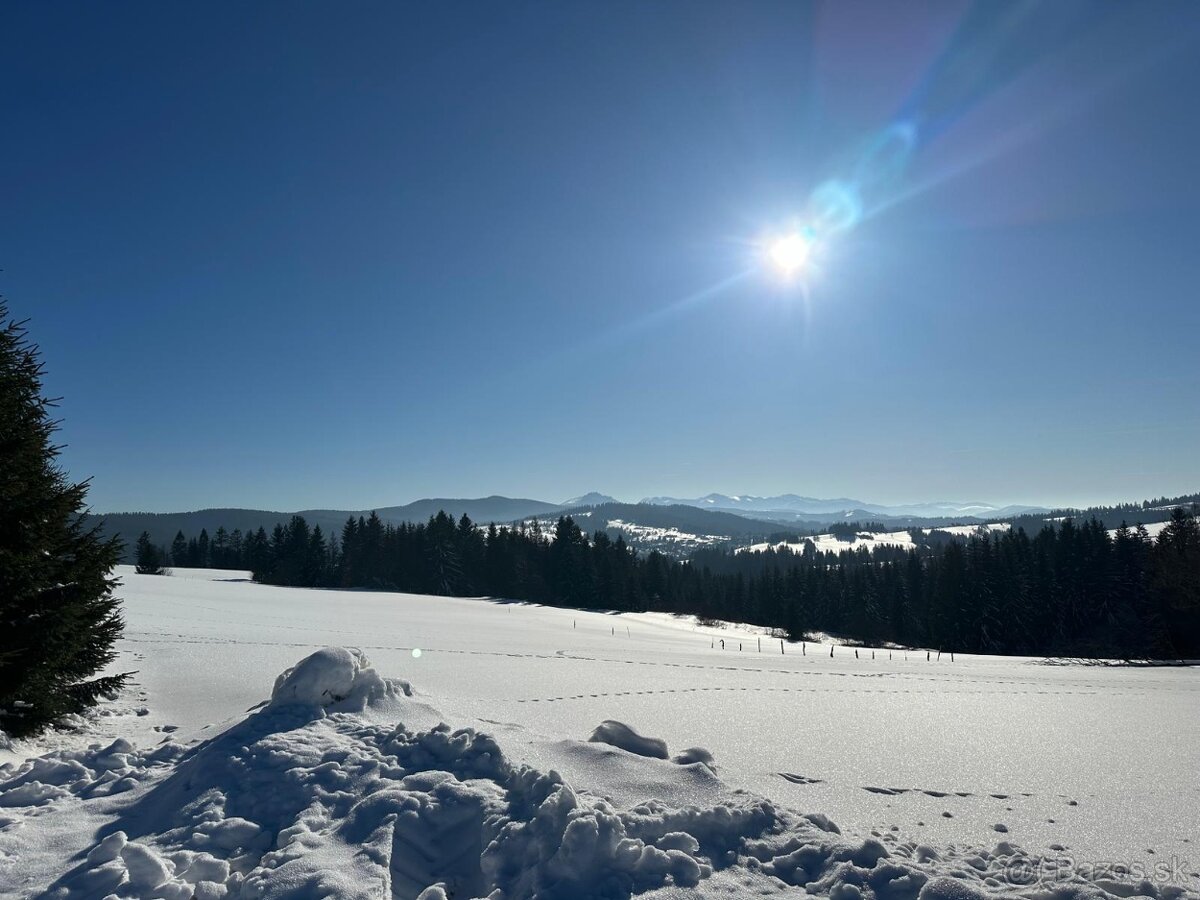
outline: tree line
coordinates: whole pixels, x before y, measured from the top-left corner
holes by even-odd
[[[1170,497],[1161,497],[1137,502],[1092,506],[1085,509],[1058,509],[1015,516],[1008,520],[1013,527],[1024,527],[1028,530],[1040,528],[1043,522],[1071,518],[1078,520],[1097,519],[1107,527],[1111,529],[1123,522],[1136,521],[1147,525],[1170,520],[1175,508],[1181,506],[1189,509],[1194,514],[1200,513],[1200,494],[1194,493]]]
[[[1190,511],[1180,508],[1155,542],[1141,526],[1109,534],[1098,520],[1044,527],[1031,536],[1024,529],[925,543],[913,549],[890,547],[821,553],[810,542],[797,552],[787,547],[751,554],[704,548],[682,563],[655,552],[641,554],[601,530],[588,537],[569,516],[544,529],[538,522],[479,528],[465,515],[457,521],[443,512],[423,523],[387,525],[376,515],[348,519],[339,535],[327,536],[298,516],[268,532],[205,534],[190,540],[178,534],[169,553],[175,564],[251,569],[254,579],[265,584],[379,589],[458,596],[498,596],[559,606],[681,613],[769,626],[795,639],[821,631],[854,641],[933,647],[963,652],[1134,658],[1200,657],[1200,526]]]
[[[239,529],[228,531],[222,526],[210,537],[206,529],[202,529],[199,535],[188,538],[179,530],[168,549],[153,543],[148,532],[143,531],[137,540],[135,558],[138,571],[143,574],[162,574],[169,565],[191,568],[244,569],[257,570],[269,560],[269,536],[261,525],[257,530],[244,533]]]

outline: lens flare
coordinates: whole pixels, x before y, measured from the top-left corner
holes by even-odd
[[[820,184],[811,195],[809,202],[809,209],[815,228],[825,235],[849,231],[857,225],[863,216],[863,201],[858,187],[852,183],[831,179]]]
[[[798,231],[778,238],[771,242],[768,251],[771,260],[782,274],[789,277],[795,274],[802,269],[807,261],[811,251],[812,245],[811,239]]]

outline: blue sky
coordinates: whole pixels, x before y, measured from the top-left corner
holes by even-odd
[[[891,502],[943,499],[1080,504],[1200,490],[1199,183],[1200,7],[1190,3],[1046,5],[1064,13],[1056,23],[956,3],[688,3],[228,4],[8,4],[0,24],[0,289],[43,347],[49,392],[62,396],[64,463],[76,477],[91,476],[95,510],[168,510],[231,505],[282,509],[385,506],[425,496],[503,494],[559,500],[593,488],[631,500],[647,494],[798,493]],[[807,221],[816,187],[862,172],[864,152],[898,122],[917,125],[901,167],[862,192],[871,216],[821,240],[811,268],[789,282],[761,263],[759,240]]]

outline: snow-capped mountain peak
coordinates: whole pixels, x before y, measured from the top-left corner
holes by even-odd
[[[566,508],[574,508],[584,506],[596,506],[611,503],[616,503],[620,502],[611,496],[593,491],[567,500],[562,503],[562,506]]]

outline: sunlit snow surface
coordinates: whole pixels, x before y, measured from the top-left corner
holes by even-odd
[[[1200,856],[1200,672],[1195,669],[1046,665],[1034,660],[959,656],[926,662],[925,652],[876,650],[786,644],[746,627],[710,628],[656,614],[614,615],[490,601],[362,592],[272,588],[249,583],[245,573],[177,570],[173,577],[138,576],[123,567],[126,633],[116,671],[137,670],[132,688],[91,718],[83,735],[59,734],[37,744],[15,743],[0,759],[15,762],[48,749],[127,739],[149,784],[175,764],[169,742],[157,763],[151,751],[164,739],[185,745],[242,725],[248,711],[269,699],[277,676],[313,651],[329,645],[359,648],[380,675],[412,683],[404,714],[406,728],[430,729],[438,719],[492,735],[508,762],[559,773],[573,788],[625,808],[657,798],[672,807],[712,806],[739,788],[767,798],[780,808],[826,815],[858,844],[873,835],[941,848],[950,869],[970,870],[971,848],[993,848],[1001,841],[1083,865],[1159,865],[1196,891]],[[33,894],[73,867],[109,830],[115,796],[71,807],[67,788],[51,786],[14,793],[0,810],[0,893]],[[665,742],[672,755],[700,747],[710,752],[717,779],[702,765],[648,759],[587,740],[608,719]],[[701,882],[713,894],[745,892],[729,869]],[[146,787],[131,777],[130,797]]]

